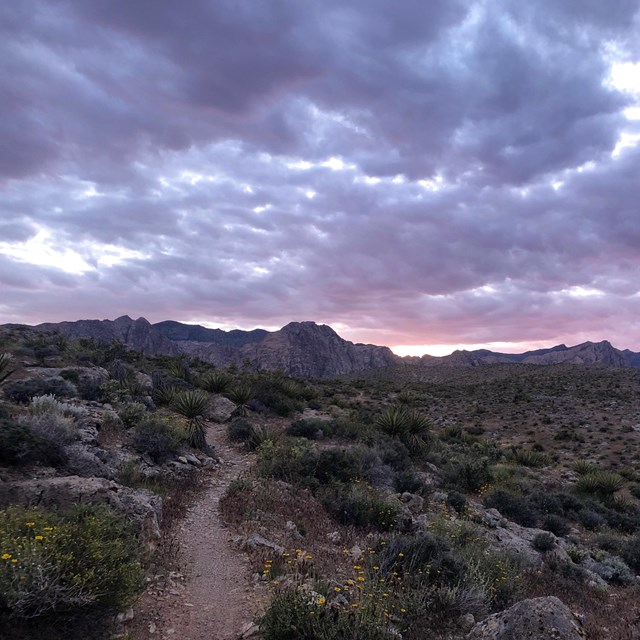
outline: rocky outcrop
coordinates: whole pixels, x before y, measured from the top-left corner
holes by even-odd
[[[535,355],[525,358],[522,362],[529,364],[558,364],[562,363],[575,364],[596,364],[617,367],[627,367],[631,365],[628,360],[622,352],[614,348],[607,340],[597,343],[588,342],[563,350],[550,352],[542,355]]]
[[[133,319],[126,315],[120,317],[113,321],[107,320],[82,320],[74,322],[48,323],[37,325],[37,329],[49,331],[53,330],[58,331],[72,338],[88,338],[107,343],[118,341],[132,349],[140,351],[150,355],[176,355],[178,351],[172,341],[167,338],[144,318]]]
[[[76,504],[106,504],[131,518],[138,526],[141,537],[148,545],[153,545],[160,537],[160,523],[162,511],[162,501],[160,497],[145,490],[135,490],[103,478],[86,478],[75,476],[44,478],[0,483],[0,508],[12,505],[67,509]]]
[[[309,322],[292,322],[274,333],[259,329],[251,331],[226,331],[168,321],[152,325],[144,318],[133,320],[126,315],[114,320],[86,320],[39,325],[37,329],[59,331],[73,338],[88,338],[107,343],[118,341],[133,349],[152,355],[175,355],[184,353],[222,367],[234,364],[241,365],[247,362],[255,370],[278,370],[293,376],[309,377],[332,376],[351,373],[361,370],[382,367],[402,361],[389,348],[372,345],[357,344],[344,340],[330,327]]]
[[[495,614],[476,624],[467,636],[465,640],[584,640],[586,636],[577,617],[556,596],[548,596],[521,601],[505,611]]]
[[[280,331],[269,334],[259,343],[245,346],[242,350],[242,355],[248,358],[258,369],[280,370],[294,376],[317,377],[345,374],[360,370],[383,367],[397,362],[398,358],[386,347],[351,343],[340,338],[336,332],[328,326],[316,324],[312,322],[294,322],[283,327]]]

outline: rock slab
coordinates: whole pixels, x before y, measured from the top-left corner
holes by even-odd
[[[521,601],[505,611],[495,614],[476,624],[467,636],[465,640],[584,640],[586,636],[579,621],[569,608],[565,605],[555,596],[547,596]]]

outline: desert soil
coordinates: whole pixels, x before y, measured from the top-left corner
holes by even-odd
[[[241,475],[251,464],[250,458],[226,444],[223,430],[218,424],[208,427],[207,440],[215,449],[222,463],[208,480],[206,488],[189,510],[177,533],[179,547],[178,560],[180,570],[172,573],[160,584],[152,582],[134,609],[134,619],[127,630],[137,640],[152,638],[191,640],[234,640],[240,637],[243,630],[249,627],[257,612],[257,595],[251,579],[251,570],[247,556],[233,544],[233,532],[224,525],[219,512],[219,501],[231,481]]]

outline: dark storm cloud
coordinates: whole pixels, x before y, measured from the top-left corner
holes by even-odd
[[[172,2],[105,0],[44,2],[29,0],[0,8],[1,99],[0,104],[0,252],[1,312],[7,319],[42,320],[127,314],[270,326],[308,318],[351,327],[350,337],[400,343],[552,340],[617,331],[630,347],[639,305],[640,226],[637,145],[611,157],[623,131],[634,132],[623,111],[634,99],[607,84],[612,54],[633,59],[639,20],[636,2],[498,2],[387,2],[190,2],[187,7]]]

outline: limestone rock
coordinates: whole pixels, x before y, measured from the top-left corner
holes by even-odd
[[[236,409],[236,405],[232,401],[225,397],[220,395],[214,395],[210,398],[207,410],[207,414],[210,419],[216,422],[222,423],[230,419]]]
[[[583,640],[586,636],[577,617],[556,596],[548,596],[521,601],[505,611],[492,615],[475,625],[467,636],[465,640]]]

